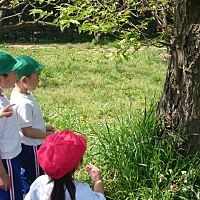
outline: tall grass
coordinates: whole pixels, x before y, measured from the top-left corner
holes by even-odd
[[[158,129],[156,125],[156,121],[155,106],[150,106],[147,110],[146,106],[143,111],[132,114],[130,109],[129,115],[116,117],[116,121],[113,124],[103,123],[101,128],[93,128],[93,141],[95,141],[95,146],[98,146],[95,153],[99,155],[98,162],[101,163],[104,173],[104,177],[106,184],[106,193],[109,199],[118,200],[138,199],[147,200],[152,199],[156,200],[161,199],[165,200],[176,199],[187,199],[189,200],[200,199],[200,173],[199,175],[200,164],[198,156],[191,158],[182,156],[178,151],[178,146],[182,141],[181,136],[177,133],[166,133],[161,136],[158,136]]]

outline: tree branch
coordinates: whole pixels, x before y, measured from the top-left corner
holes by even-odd
[[[3,5],[1,6],[0,4],[0,10],[11,11],[13,11],[24,5],[25,5],[29,2],[27,1],[27,0],[20,3],[15,6],[10,7],[10,8],[6,7]]]
[[[53,27],[60,27],[57,25],[52,23],[40,21],[35,21],[31,22],[32,21],[28,22],[21,22],[17,24],[13,25],[8,25],[0,28],[0,32],[2,33],[6,33],[6,32],[15,30],[20,28],[29,27],[40,25],[40,26]]]
[[[10,2],[10,0],[1,0],[0,3],[0,7],[3,6],[8,5]]]
[[[16,14],[5,17],[4,17],[0,19],[0,23],[5,20],[18,16],[22,14],[23,13],[16,13]]]

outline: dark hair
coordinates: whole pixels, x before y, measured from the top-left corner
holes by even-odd
[[[65,200],[65,186],[68,191],[71,198],[71,200],[76,200],[75,196],[76,190],[75,186],[73,182],[73,175],[75,171],[75,169],[72,170],[72,171],[68,173],[64,176],[59,179],[56,179],[50,178],[50,182],[53,182],[54,184],[53,189],[51,193],[50,198],[49,200]]]

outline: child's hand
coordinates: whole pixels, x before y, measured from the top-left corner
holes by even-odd
[[[6,174],[8,173],[1,173],[0,176],[0,189],[7,190],[11,189],[10,188],[10,179],[8,175]]]
[[[101,173],[99,169],[95,166],[90,163],[90,164],[87,165],[86,168],[87,171],[90,175],[94,183],[94,191],[97,192],[104,193],[104,188],[103,183],[101,177]]]
[[[100,169],[99,169],[95,166],[90,163],[90,165],[89,163],[86,167],[86,170],[90,175],[94,183],[98,182],[96,181],[101,181],[101,174]]]
[[[10,108],[16,104],[12,104],[10,105],[5,106],[7,107],[2,107],[0,110],[0,118],[4,117],[8,117],[12,116],[13,112],[12,108]]]
[[[55,132],[55,128],[53,126],[49,125],[45,125],[46,129],[46,132]]]

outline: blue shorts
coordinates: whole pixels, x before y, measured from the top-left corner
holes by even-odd
[[[19,154],[18,156],[12,159],[2,159],[2,160],[4,167],[10,178],[11,185],[11,189],[8,191],[6,191],[2,189],[0,189],[0,200],[21,200],[23,199],[22,192],[22,182],[20,174],[20,159]]]
[[[23,192],[26,194],[29,190],[30,186],[38,176],[45,174],[39,165],[38,161],[37,163],[36,153],[40,146],[30,146],[22,144],[22,150],[20,154],[21,166],[23,169],[21,170],[22,174],[23,188]]]

